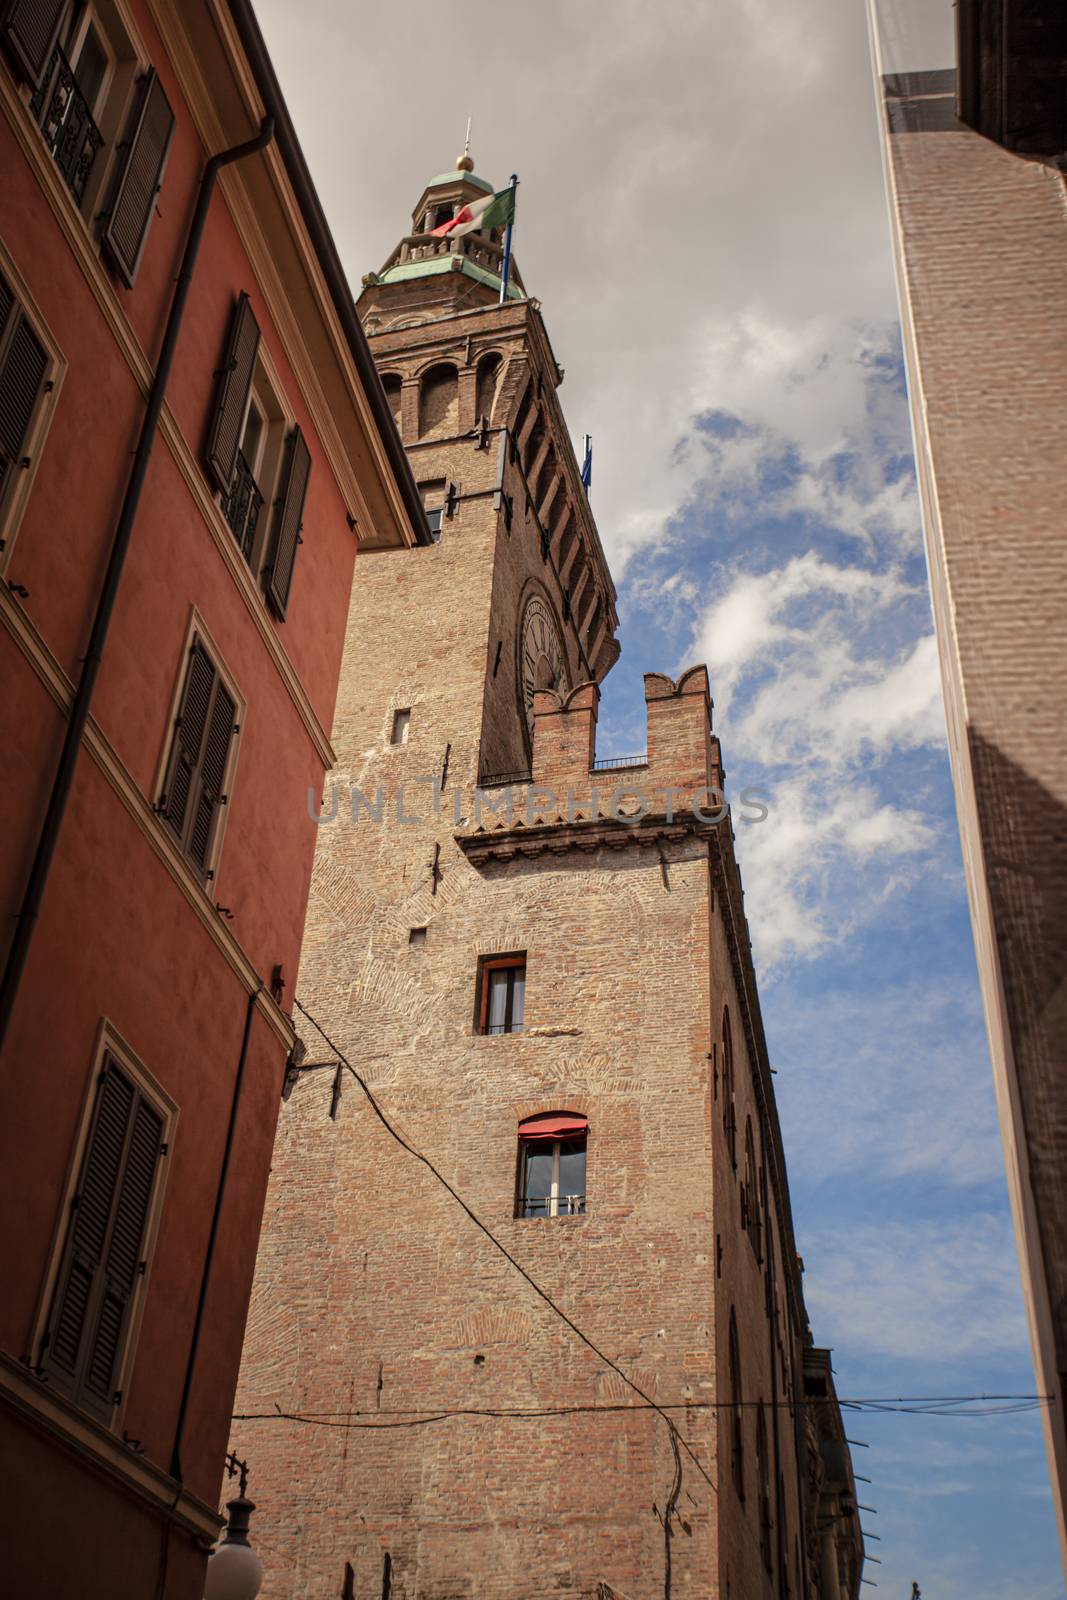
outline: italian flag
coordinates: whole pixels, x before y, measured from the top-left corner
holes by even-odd
[[[513,221],[515,209],[515,190],[512,185],[504,190],[486,196],[462,207],[453,218],[431,231],[433,236],[451,235],[459,237],[479,228],[510,225]]]

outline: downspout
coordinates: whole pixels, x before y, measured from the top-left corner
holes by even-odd
[[[228,1128],[203,1267],[197,1306],[176,1427],[169,1474],[179,1485],[183,1482],[181,1453],[209,1285],[225,1194],[255,1008],[262,985],[260,981],[248,996],[242,1040],[232,1098]]]
[[[114,608],[158,426],[193,273],[219,171],[234,162],[264,149],[274,138],[274,121],[268,114],[255,137],[210,158],[204,172],[185,247],[131,471],[107,567],[49,801],[0,985],[0,1049],[6,1038],[70,794]]]

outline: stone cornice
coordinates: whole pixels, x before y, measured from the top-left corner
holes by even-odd
[[[575,851],[586,853],[602,848],[619,850],[634,846],[648,848],[693,837],[703,839],[714,833],[718,824],[683,812],[668,819],[665,813],[627,821],[604,815],[585,816],[577,810],[572,819],[558,812],[551,816],[535,815],[528,824],[521,821],[496,827],[480,827],[455,833],[455,841],[473,865],[548,854],[562,855]]]

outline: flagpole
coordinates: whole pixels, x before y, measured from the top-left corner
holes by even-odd
[[[515,198],[514,193],[517,189],[518,181],[517,175],[511,174],[510,186],[513,192],[512,213],[512,220],[508,222],[505,234],[504,252],[499,303],[502,305],[506,303],[510,273],[513,223],[515,204]]]

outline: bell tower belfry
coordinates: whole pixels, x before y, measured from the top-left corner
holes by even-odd
[[[824,1484],[821,1527],[835,1527],[832,1483],[803,1431],[799,1402],[807,1327],[745,919],[705,669],[646,677],[647,753],[596,761],[598,687],[617,658],[615,591],[557,395],[563,374],[516,266],[501,304],[502,240],[489,229],[433,231],[492,192],[466,156],[419,195],[411,231],[363,286],[357,305],[428,515],[428,543],[405,551],[377,550],[371,529],[358,559],[332,736],[337,762],[323,796],[294,1015],[308,1054],[287,1076],[245,1344],[232,1445],[253,1464],[264,1600],[389,1595],[392,1600],[726,1600],[856,1600],[858,1577],[826,1594],[807,1582],[817,1528],[805,1518],[802,1477]]]
[[[441,676],[421,686],[424,732],[438,724],[454,770],[471,777],[530,770],[533,691],[603,678],[617,657],[615,593],[556,391],[563,377],[552,351],[537,301],[526,294],[520,270],[513,261],[506,304],[499,301],[504,244],[498,227],[436,236],[432,230],[493,191],[465,153],[454,170],[430,181],[413,209],[413,232],[402,239],[378,273],[367,274],[357,306],[424,500],[435,542],[401,577],[407,618],[394,614],[391,625],[397,643],[406,624],[423,647],[442,651]],[[397,598],[393,569],[376,561],[370,584],[388,572],[389,602]],[[402,644],[397,664],[414,659]],[[454,651],[457,627],[463,629],[460,652]]]

